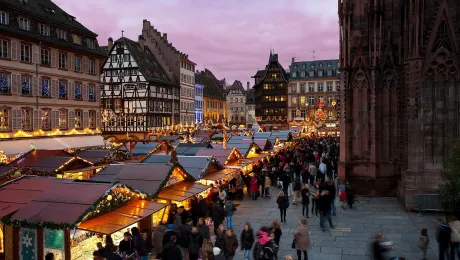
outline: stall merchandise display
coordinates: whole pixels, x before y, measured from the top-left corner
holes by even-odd
[[[92,236],[82,241],[73,247],[71,249],[71,259],[74,260],[85,260],[92,259],[93,257],[93,252],[98,249],[97,248],[96,246],[98,242],[104,243],[103,238],[101,238],[95,235]]]

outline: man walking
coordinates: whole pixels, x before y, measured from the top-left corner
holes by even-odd
[[[330,195],[328,191],[327,190],[323,190],[320,194],[319,198],[317,202],[317,206],[320,212],[320,227],[323,232],[325,232],[324,219],[327,218],[328,220],[330,229],[334,229],[334,227],[332,223],[331,212],[331,204]]]

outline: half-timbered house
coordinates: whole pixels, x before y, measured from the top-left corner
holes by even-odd
[[[102,92],[101,96],[103,109],[102,118],[102,125],[104,134],[128,133],[132,134],[139,133],[139,134],[146,133],[154,129],[172,125],[173,105],[178,112],[179,102],[180,86],[171,80],[165,72],[145,42],[144,37],[140,36],[138,42],[122,37],[114,42],[109,38],[109,51],[108,56],[103,65],[103,71],[101,77]]]

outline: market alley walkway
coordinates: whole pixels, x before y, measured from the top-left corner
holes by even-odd
[[[372,234],[376,232],[384,232],[389,241],[395,242],[390,256],[403,256],[408,260],[420,260],[420,254],[417,246],[420,229],[424,227],[429,229],[430,245],[428,252],[428,259],[437,259],[437,243],[435,237],[435,216],[419,216],[415,213],[406,213],[396,198],[359,197],[354,210],[337,208],[337,216],[332,218],[336,229],[331,231],[322,232],[319,227],[319,217],[312,217],[308,219],[313,247],[309,252],[309,260],[370,260],[370,252],[369,248]],[[255,201],[246,198],[239,206],[233,218],[234,228],[238,239],[245,222],[249,222],[256,232],[261,226],[268,225],[275,219],[279,219],[279,212],[276,202],[276,196],[269,199],[259,199]],[[291,248],[294,233],[298,220],[302,217],[301,213],[302,205],[291,205],[287,212],[287,223],[282,223],[282,235],[280,244],[279,259],[283,260],[285,255],[291,255],[297,258],[295,250]],[[237,251],[236,260],[244,259],[241,251]],[[277,189],[272,187],[272,194],[277,194]]]

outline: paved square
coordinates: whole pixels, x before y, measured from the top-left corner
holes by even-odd
[[[333,222],[337,229],[322,232],[319,227],[319,217],[312,217],[308,219],[313,247],[309,252],[309,260],[366,260],[370,259],[370,246],[372,234],[376,232],[384,232],[388,240],[394,241],[394,246],[390,256],[403,256],[409,260],[420,260],[420,253],[417,246],[419,233],[422,227],[429,228],[430,248],[428,252],[428,259],[437,259],[437,243],[435,237],[436,219],[435,215],[425,215],[421,217],[414,213],[405,211],[396,198],[359,197],[354,209],[341,209],[340,203],[336,203],[337,211],[337,216],[333,217]],[[246,198],[239,206],[233,218],[235,231],[238,239],[245,222],[249,222],[255,230],[264,225],[270,225],[274,219],[279,219],[279,212],[276,202],[276,198],[272,197],[271,199],[259,198],[256,202]],[[287,223],[282,223],[282,234],[280,245],[279,258],[283,260],[285,255],[292,255],[296,257],[296,252],[291,247],[294,232],[298,221],[301,216],[302,205],[290,205],[287,212]],[[242,252],[238,250],[235,260],[244,259]],[[277,194],[277,189],[273,188],[272,194]]]

